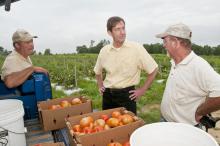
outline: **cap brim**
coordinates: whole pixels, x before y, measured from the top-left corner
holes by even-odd
[[[25,38],[22,40],[19,41],[24,41],[24,42],[32,40],[34,38],[39,38],[36,36],[30,36],[26,38]]]
[[[159,38],[163,38],[169,35],[170,34],[164,33],[160,33],[162,34],[157,34],[156,37]]]
[[[38,36],[32,36],[32,38],[38,38]]]

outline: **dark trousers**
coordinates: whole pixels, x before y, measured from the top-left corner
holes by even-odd
[[[114,89],[106,88],[104,94],[103,92],[103,97],[102,106],[103,110],[114,108],[120,107],[124,107],[128,110],[131,111],[136,114],[136,102],[134,100],[130,100],[129,96],[132,95],[128,92],[131,90],[134,90],[135,88],[136,87],[133,86],[129,87],[121,89]]]

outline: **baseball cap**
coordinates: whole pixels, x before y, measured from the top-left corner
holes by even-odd
[[[24,42],[29,41],[34,38],[37,38],[37,36],[32,36],[30,33],[23,29],[19,29],[15,32],[14,33],[12,37],[12,39],[13,43],[18,42]]]
[[[182,23],[177,23],[179,24],[172,25],[166,29],[166,31],[160,34],[157,34],[156,37],[159,38],[163,38],[169,35],[177,37],[186,39],[191,40],[192,32],[188,26]]]

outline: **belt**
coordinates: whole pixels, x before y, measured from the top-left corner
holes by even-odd
[[[135,89],[135,86],[130,86],[128,87],[119,89],[117,88],[105,88],[105,91],[108,92],[127,92],[131,90]]]

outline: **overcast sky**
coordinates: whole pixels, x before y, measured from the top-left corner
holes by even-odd
[[[16,29],[21,28],[28,30],[32,34],[36,35],[40,38],[34,40],[36,52],[42,52],[47,48],[51,49],[52,53],[71,53],[75,51],[76,46],[83,45],[89,45],[91,40],[98,42],[103,39],[112,40],[106,33],[106,22],[109,17],[117,15],[125,19],[126,23],[127,39],[141,43],[152,43],[163,42],[159,39],[155,38],[155,34],[163,32],[169,25],[181,22],[187,24],[192,30],[192,42],[201,45],[206,45],[215,46],[220,44],[220,0],[21,0],[11,4],[11,11],[8,12],[4,11],[4,7],[0,7],[0,45],[9,51],[13,49],[11,38],[12,34]]]

